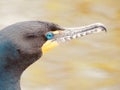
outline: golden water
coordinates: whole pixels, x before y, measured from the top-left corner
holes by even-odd
[[[1,18],[0,23],[1,28],[2,28],[8,25],[19,21],[30,20],[40,20],[51,21],[57,23],[62,26],[71,27],[75,27],[89,24],[93,23],[100,22],[106,25],[108,32],[106,33],[103,32],[83,37],[82,38],[73,40],[67,43],[61,45],[52,50],[45,54],[42,58],[27,69],[24,73],[22,77],[22,82],[21,80],[22,88],[24,90],[120,90],[120,4],[120,0],[18,0],[20,1],[14,0],[4,0],[0,1],[0,14]]]

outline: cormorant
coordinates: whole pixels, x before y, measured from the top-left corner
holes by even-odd
[[[44,46],[43,44],[48,40],[59,41],[59,40],[63,41],[66,39],[74,38],[75,37],[84,35],[85,32],[88,32],[85,34],[87,34],[91,33],[87,31],[89,31],[94,29],[95,28],[96,30],[99,26],[100,27],[105,30],[104,26],[97,24],[99,25],[94,26],[93,24],[94,28],[90,26],[84,28],[83,26],[82,28],[83,30],[81,31],[81,35],[78,28],[76,28],[77,32],[70,33],[70,34],[65,32],[64,34],[61,34],[61,31],[65,31],[66,28],[64,28],[56,24],[50,22],[36,21],[25,21],[23,22],[16,23],[5,28],[0,31],[0,90],[20,90],[20,79],[21,75],[25,69],[41,57],[42,53],[42,46]],[[59,29],[60,33],[58,34],[51,33],[54,31],[58,31]],[[68,28],[68,31],[71,32],[71,30],[74,28]],[[90,31],[92,32],[94,31]]]

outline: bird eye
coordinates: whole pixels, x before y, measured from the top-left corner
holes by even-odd
[[[52,32],[47,32],[49,33],[46,33],[45,37],[49,40],[53,39],[54,35]]]

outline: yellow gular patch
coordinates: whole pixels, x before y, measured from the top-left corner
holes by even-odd
[[[48,40],[48,42],[47,40],[45,44],[43,44],[42,49],[43,54],[44,54],[55,47],[59,45],[58,43],[54,41]],[[61,31],[55,31],[52,33],[57,34],[61,33],[59,32]]]

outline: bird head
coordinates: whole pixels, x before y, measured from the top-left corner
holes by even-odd
[[[97,32],[106,30],[107,29],[103,25],[99,23],[93,24],[86,26],[75,28],[68,28],[62,27],[56,24],[48,22],[36,21],[27,21],[23,22],[20,22],[9,26],[3,29],[0,33],[0,35],[4,37],[3,40],[4,43],[7,42],[7,46],[6,47],[4,46],[6,49],[3,50],[7,52],[7,54],[3,55],[7,58],[6,60],[7,64],[4,66],[8,69],[16,71],[21,71],[21,72],[34,62],[40,58],[43,52],[45,52],[50,46],[48,45],[51,45],[51,47],[57,46],[55,45],[58,45],[53,42],[62,42],[86,35]],[[50,43],[49,44],[46,42],[50,41]],[[50,44],[53,43],[52,45]],[[14,70],[15,69],[16,69],[18,70]],[[11,68],[13,69],[10,69]]]

